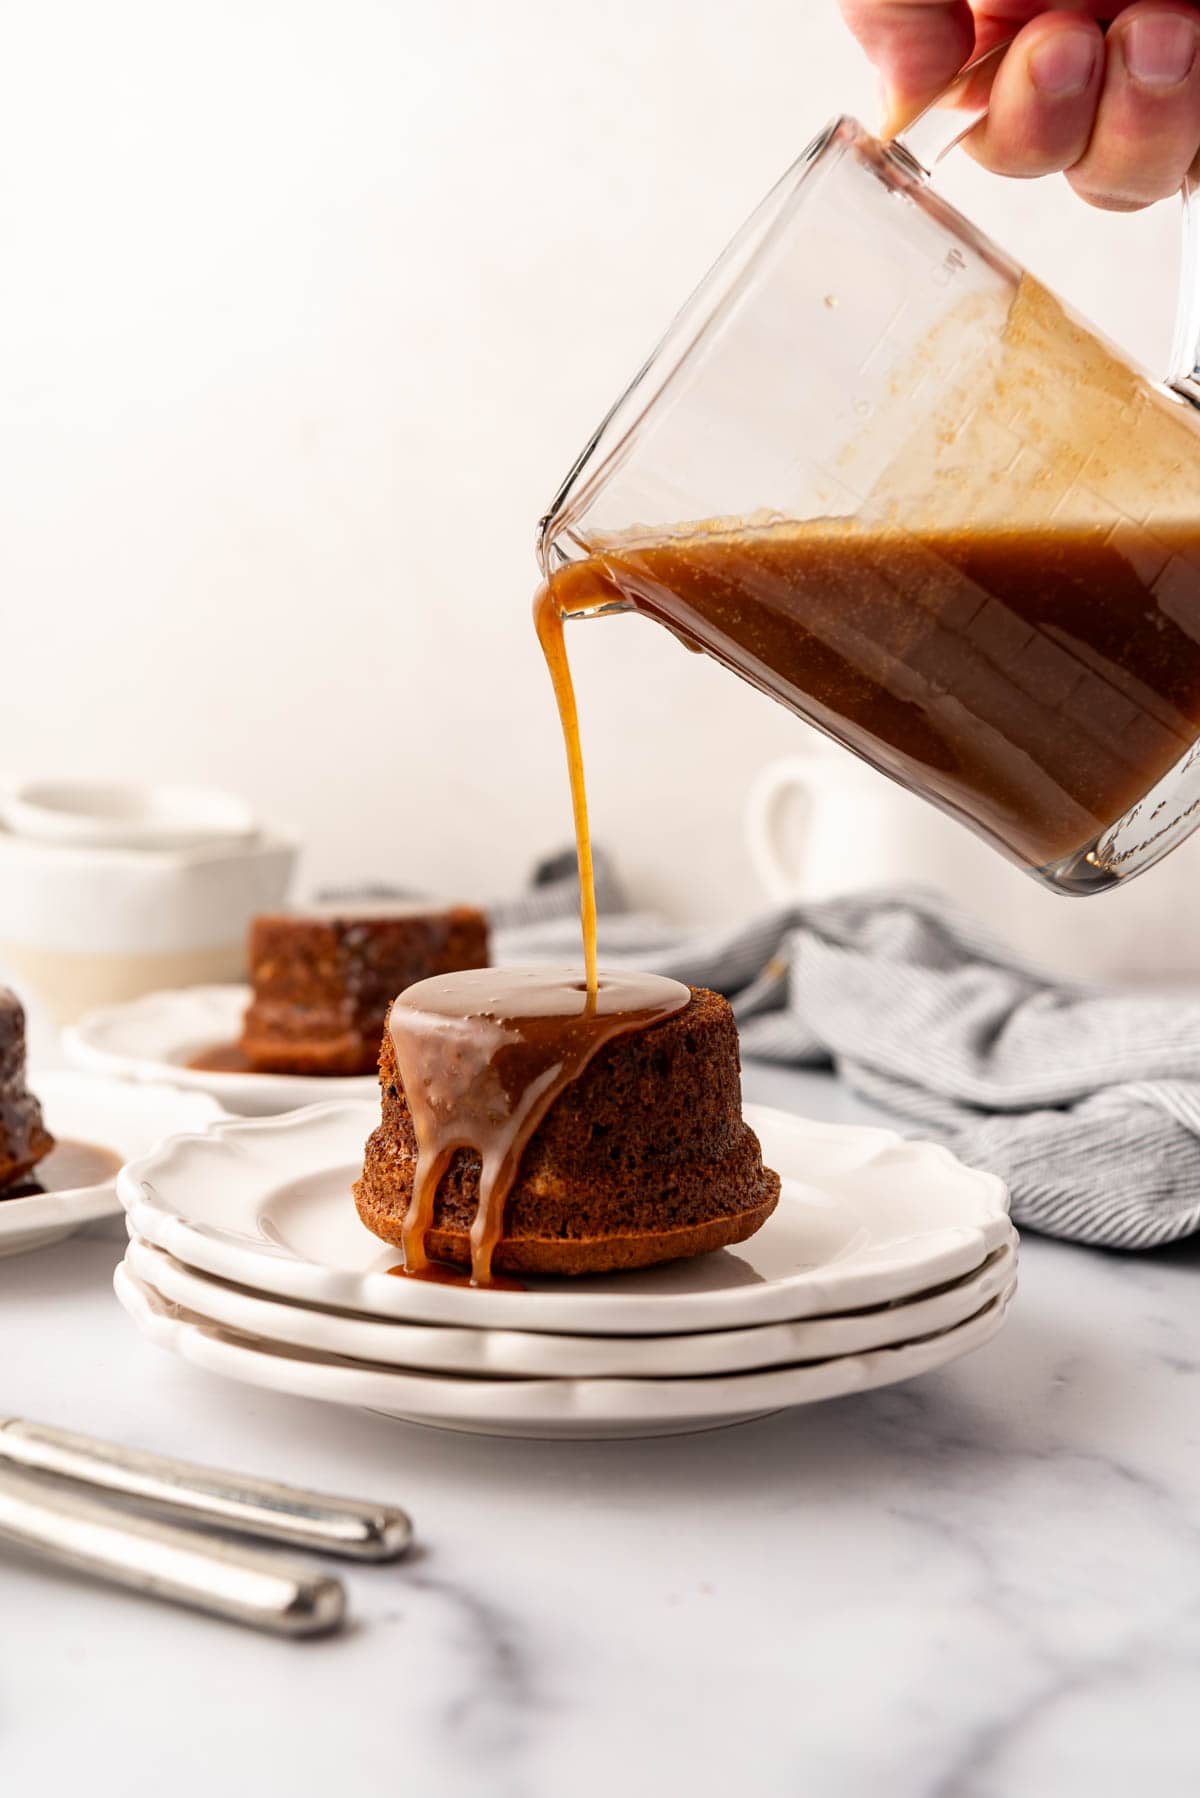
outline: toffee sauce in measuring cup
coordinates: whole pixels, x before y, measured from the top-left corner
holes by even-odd
[[[549,586],[560,612],[574,614],[618,602],[664,623],[906,784],[936,798],[1034,869],[1063,860],[1087,845],[1150,790],[1188,751],[1200,730],[1200,637],[1185,627],[1200,624],[1200,525],[1158,530],[1158,562],[1140,568],[1104,526],[930,533],[871,532],[820,521],[734,529],[715,523],[642,545],[625,543],[556,571]],[[1170,587],[1154,584],[1169,560]]]

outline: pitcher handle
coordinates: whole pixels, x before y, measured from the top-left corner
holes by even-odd
[[[965,66],[951,84],[907,122],[891,118],[884,127],[885,147],[914,173],[926,180],[940,161],[987,116],[993,77],[1013,40],[1011,35]],[[1180,397],[1200,409],[1200,158],[1185,179],[1182,190],[1183,222],[1179,290],[1167,385]]]
[[[1183,232],[1180,283],[1168,384],[1174,391],[1194,406],[1200,407],[1200,175],[1194,163],[1183,184]]]
[[[936,166],[987,116],[993,79],[1014,39],[1011,34],[965,66],[948,86],[912,115],[890,115],[880,133],[886,146],[927,180]]]

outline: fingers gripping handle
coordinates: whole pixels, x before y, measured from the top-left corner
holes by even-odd
[[[939,162],[987,116],[992,83],[1011,41],[1011,37],[966,66],[949,86],[902,128],[890,133],[897,121],[889,121],[889,150],[915,174],[927,179]],[[1183,184],[1183,230],[1179,290],[1168,384],[1181,398],[1200,408],[1200,157]]]

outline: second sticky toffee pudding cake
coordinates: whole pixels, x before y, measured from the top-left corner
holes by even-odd
[[[6,1196],[6,1189],[15,1189],[54,1147],[54,1140],[45,1127],[39,1102],[26,1088],[25,1016],[21,1004],[11,991],[0,986],[0,1201]]]
[[[420,983],[394,1001],[381,1059],[382,1119],[367,1143],[364,1173],[354,1189],[360,1217],[376,1235],[404,1247],[407,1272],[421,1274],[428,1258],[469,1268],[481,1284],[496,1270],[520,1274],[583,1274],[640,1267],[741,1242],[761,1226],[777,1204],[780,1178],[763,1166],[759,1142],[742,1117],[738,1039],[732,1011],[720,995],[647,974],[603,974],[592,997],[579,971],[506,969],[453,975]]]
[[[396,994],[417,981],[448,971],[483,967],[488,959],[488,930],[485,915],[471,906],[417,907],[385,914],[273,915],[256,918],[249,939],[249,968],[253,991],[238,1049],[245,1066],[252,1071],[300,1075],[359,1075],[376,1071],[388,1008]]]

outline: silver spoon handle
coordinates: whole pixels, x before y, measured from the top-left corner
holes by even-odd
[[[127,1448],[21,1419],[0,1423],[0,1464],[79,1483],[117,1497],[136,1500],[199,1524],[235,1531],[332,1555],[374,1561],[397,1558],[411,1544],[412,1530],[408,1516],[396,1507],[308,1491]]]
[[[100,1579],[279,1635],[297,1637],[328,1633],[340,1627],[345,1615],[345,1592],[337,1579],[267,1555],[145,1517],[132,1516],[107,1505],[6,1470],[0,1470],[0,1544],[12,1545]]]

